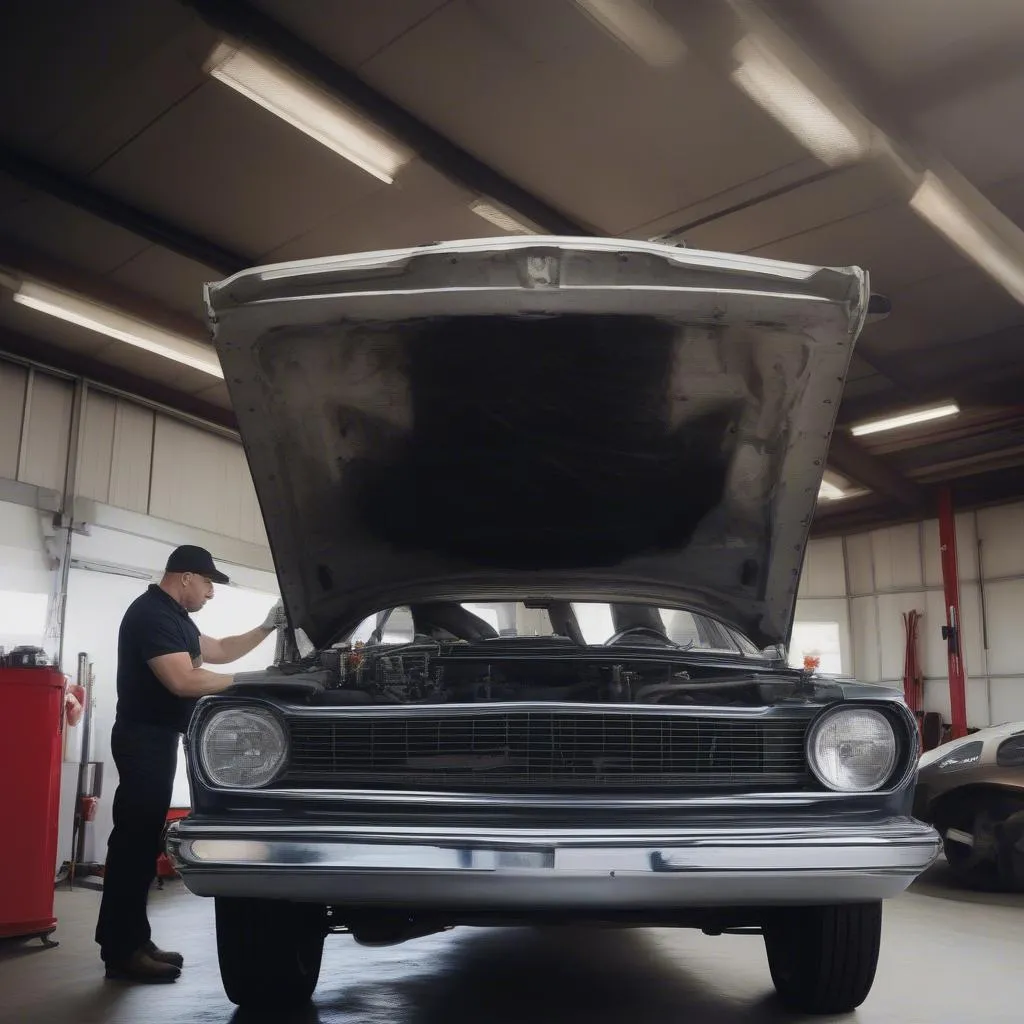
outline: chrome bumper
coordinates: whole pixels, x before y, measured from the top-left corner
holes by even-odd
[[[167,850],[191,892],[203,896],[257,897],[369,906],[452,909],[509,909],[528,916],[530,909],[617,909],[810,904],[871,901],[899,895],[937,856],[941,843],[934,829],[908,818],[871,825],[738,828],[717,827],[646,830],[562,829],[467,829],[454,832],[428,827],[242,825],[185,819],[169,826]]]

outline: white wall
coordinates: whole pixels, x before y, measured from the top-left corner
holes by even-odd
[[[22,645],[48,647],[50,642],[46,634],[49,604],[53,587],[53,575],[45,554],[43,539],[43,517],[33,508],[0,501],[0,646],[6,650]]]
[[[937,519],[843,537],[815,540],[810,546],[802,580],[796,622],[837,622],[843,648],[842,669],[862,681],[901,685],[905,650],[903,612],[921,612],[919,655],[925,677],[925,708],[950,716],[946,648],[940,632],[945,620]],[[969,726],[981,727],[1024,717],[1024,504],[1013,504],[957,515],[957,543],[961,591],[962,643],[967,679],[966,695]]]

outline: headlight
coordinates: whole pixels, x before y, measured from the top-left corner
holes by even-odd
[[[830,789],[842,792],[869,792],[880,788],[891,775],[897,759],[897,743],[894,729],[885,715],[874,709],[844,707],[826,713],[812,726],[807,743],[808,758],[811,769],[819,780]]]
[[[287,741],[284,729],[275,715],[261,708],[235,708],[213,712],[202,725],[199,740],[199,757],[206,775],[216,785],[233,788],[258,788],[271,782],[283,765],[287,756]]]

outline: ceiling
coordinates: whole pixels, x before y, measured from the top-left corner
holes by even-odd
[[[9,99],[0,110],[0,266],[86,294],[203,343],[202,285],[251,264],[498,233],[469,207],[480,196],[548,232],[670,238],[686,245],[810,263],[865,266],[892,312],[866,328],[859,342],[830,456],[831,469],[856,496],[819,504],[816,528],[824,533],[932,513],[938,488],[951,482],[961,506],[1024,494],[1024,306],[910,207],[914,175],[931,168],[956,169],[978,202],[988,201],[1007,231],[1024,222],[1024,133],[1016,131],[1024,101],[1024,3],[1008,0],[935,0],[774,0],[750,6],[723,0],[657,0],[660,38],[677,44],[671,63],[650,63],[607,31],[574,0],[249,0],[107,0],[102,4],[42,0],[7,10],[0,86]],[[204,73],[203,62],[225,35],[275,55],[363,113],[416,152],[391,185],[383,183]],[[16,304],[0,286],[0,350],[67,369],[218,422],[232,422],[226,389],[214,376]],[[868,155],[836,167],[821,161],[731,81],[729,56],[749,17],[769,26],[887,141]],[[844,427],[868,418],[951,398],[962,407],[958,417],[918,427],[853,439]]]

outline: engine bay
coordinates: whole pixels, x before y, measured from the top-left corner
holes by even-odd
[[[581,647],[559,636],[548,637],[447,641],[425,640],[397,645],[376,644],[333,647],[292,663],[276,666],[264,672],[237,675],[235,689],[289,692],[289,696],[303,695],[310,703],[328,706],[548,702],[671,705],[759,706],[797,695],[807,680],[803,673],[783,668],[764,669],[700,657],[682,649],[625,645],[619,648]]]

